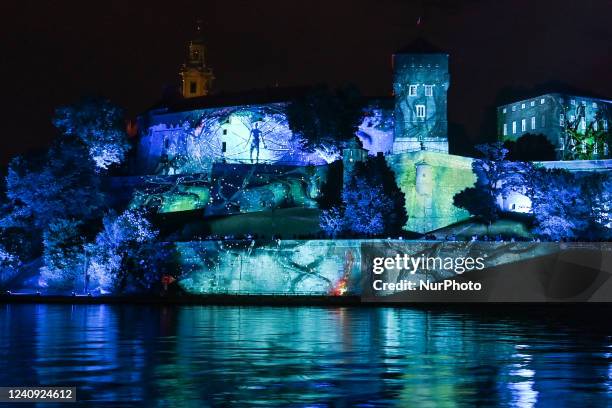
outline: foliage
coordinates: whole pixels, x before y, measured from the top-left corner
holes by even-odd
[[[602,157],[605,152],[605,148],[606,144],[610,143],[610,135],[605,129],[602,111],[598,111],[595,117],[592,121],[587,121],[585,104],[576,104],[570,113],[571,107],[564,107],[562,127],[564,136],[563,141],[564,150],[563,151],[563,160],[590,160],[595,158],[595,156]]]
[[[388,206],[387,210],[383,212],[384,219],[383,232],[386,234],[396,234],[401,232],[408,219],[405,207],[405,196],[396,183],[395,173],[389,167],[385,159],[381,154],[374,157],[370,157],[364,162],[356,163],[354,176],[363,178],[370,187],[375,187],[380,186],[382,190],[381,198],[385,201]]]
[[[335,237],[341,234],[345,230],[345,226],[343,210],[339,207],[333,207],[326,210],[321,210],[320,220],[320,224],[321,228],[327,236],[331,237]]]
[[[41,269],[41,276],[43,280],[48,286],[61,289],[72,289],[76,288],[79,278],[83,276],[84,268],[84,253],[83,249],[84,239],[82,232],[83,223],[79,221],[64,219],[56,219],[50,223],[44,232],[43,237],[43,262],[44,266]]]
[[[350,140],[354,136],[363,117],[363,98],[355,86],[346,86],[333,91],[324,86],[319,86],[302,96],[292,101],[287,108],[287,115],[290,128],[295,135],[305,140],[307,150],[311,151],[328,149],[333,146],[339,149],[343,142]]]
[[[4,245],[0,243],[0,269],[7,268],[13,268],[19,266],[20,262],[19,257],[11,253]]]
[[[10,161],[7,179],[7,196],[10,201],[11,210],[0,222],[3,227],[19,227],[43,230],[51,223],[58,219],[72,219],[87,220],[96,214],[103,202],[103,197],[99,189],[100,182],[87,155],[87,151],[75,143],[64,142],[55,145],[44,155],[31,158],[17,157]]]
[[[553,240],[567,239],[575,238],[580,235],[580,231],[584,231],[588,225],[587,218],[588,210],[581,194],[581,187],[574,174],[561,170],[540,170],[535,173],[534,188],[529,197],[531,200],[535,226],[533,231],[536,235]]]
[[[356,164],[353,175],[347,182],[342,191],[342,206],[335,206],[322,212],[320,223],[322,229],[330,236],[336,236],[342,233],[362,235],[371,235],[394,234],[400,232],[407,219],[404,204],[404,196],[396,184],[393,172],[388,168],[384,157],[376,157]]]
[[[348,184],[347,188],[343,191],[343,201],[345,205],[344,216],[347,230],[355,234],[368,235],[379,235],[383,233],[385,225],[384,220],[385,215],[391,212],[391,204],[385,199],[383,191],[380,186],[373,186],[368,183],[366,179],[359,177],[354,177]]]
[[[534,220],[534,233],[541,237],[553,240],[570,239],[599,240],[611,238],[610,220],[610,204],[612,197],[612,179],[609,175],[602,173],[573,173],[563,170],[552,170],[538,169],[531,174],[533,188],[528,195],[532,203],[532,209]]]
[[[612,177],[607,173],[588,173],[586,174],[576,174],[577,181],[580,186],[580,190],[581,198],[585,203],[587,211],[585,218],[587,225],[585,229],[581,232],[581,237],[588,240],[592,240],[611,239],[611,228],[610,206],[612,202]]]
[[[506,198],[511,191],[519,191],[524,193],[526,188],[528,188],[526,175],[530,173],[532,166],[527,163],[506,161],[508,150],[500,143],[477,145],[476,149],[484,156],[473,161],[472,168],[477,180],[474,187],[467,188],[456,195],[453,200],[454,204],[458,207],[463,208],[489,225],[499,217],[501,211],[497,204],[498,197]]]
[[[498,213],[497,204],[493,196],[487,192],[485,188],[477,183],[475,187],[469,187],[456,194],[453,198],[453,205],[466,210],[472,215],[478,217],[486,223],[489,224],[498,218]]]
[[[556,160],[556,155],[555,148],[545,136],[541,134],[531,134],[527,133],[518,138],[516,141],[508,141],[504,142],[504,146],[508,151],[507,159],[511,161],[519,161],[523,162],[538,161],[551,161]]]
[[[0,242],[0,288],[4,288],[6,284],[12,280],[18,272],[18,269],[21,265],[20,259],[17,255],[13,253],[6,247]]]
[[[90,257],[88,268],[88,274],[91,280],[97,284],[103,291],[124,291],[129,284],[142,284],[145,274],[151,265],[146,263],[156,260],[155,250],[151,245],[158,233],[141,210],[128,210],[120,215],[110,214],[103,219],[103,229],[97,236],[94,243],[86,246],[87,252]]]
[[[90,157],[95,163],[97,169],[107,170],[111,165],[120,163],[124,160],[129,147],[122,109],[114,105],[109,100],[98,98],[87,98],[74,105],[61,107],[56,110],[53,123],[65,136],[78,138],[87,147]]]

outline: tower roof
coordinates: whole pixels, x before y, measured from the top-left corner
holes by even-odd
[[[394,54],[445,54],[447,53],[434,45],[424,38],[422,37],[418,37],[413,41],[405,46],[394,52]]]

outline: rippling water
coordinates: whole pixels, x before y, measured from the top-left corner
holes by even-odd
[[[476,406],[611,406],[612,360],[610,313],[598,309],[568,314],[564,310],[530,312],[526,309],[484,313],[476,308],[461,312],[438,309],[228,307],[196,306],[22,305],[0,305],[0,386],[21,385],[76,385],[78,399],[90,406],[110,406],[104,402],[120,401],[116,406],[136,405],[185,407],[198,406]]]

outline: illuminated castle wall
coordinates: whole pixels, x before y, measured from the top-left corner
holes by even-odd
[[[405,196],[405,207],[409,217],[404,229],[410,231],[423,233],[435,230],[471,218],[466,210],[453,206],[453,196],[466,188],[474,185],[476,178],[472,170],[472,158],[427,151],[415,151],[387,156],[387,162],[395,174],[397,184]]]
[[[155,108],[140,117],[140,134],[137,156],[137,172],[141,174],[171,175],[178,174],[209,173],[214,162],[253,164],[258,163],[304,165],[319,165],[329,163],[340,158],[340,152],[333,149],[319,149],[313,152],[305,152],[303,142],[290,131],[286,113],[289,97],[281,90],[265,95],[254,95],[257,100],[273,100],[267,103],[237,104],[246,98],[242,95],[217,97],[193,98]],[[364,117],[357,134],[368,151],[373,155],[379,152],[388,153],[393,149],[393,120],[389,110],[382,104],[374,103],[365,109]]]
[[[610,138],[609,123],[612,119],[612,101],[580,96],[557,93],[550,93],[504,105],[497,107],[497,130],[499,139],[503,141],[508,140],[514,141],[525,134],[544,134],[555,148],[558,160],[573,160],[578,159],[587,160],[609,158],[611,154],[610,149]],[[575,128],[575,133],[570,131]]]
[[[395,99],[395,126],[393,152],[398,153],[409,151],[425,150],[448,153],[447,94],[449,85],[448,54],[441,52],[423,40],[418,40],[393,55],[393,68],[394,72],[393,87]]]
[[[292,137],[285,113],[286,103],[268,103],[270,104],[217,107],[173,112],[166,110],[153,111],[149,113],[150,122],[147,127],[147,132],[139,139],[139,157],[140,171],[145,174],[171,174],[209,173],[214,162],[241,163],[266,163],[321,164],[327,161],[319,155],[306,153],[302,150],[300,141]]]

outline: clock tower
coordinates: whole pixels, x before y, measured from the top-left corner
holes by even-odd
[[[188,43],[188,52],[186,62],[182,65],[180,70],[181,82],[181,92],[184,98],[190,98],[208,95],[214,76],[211,68],[206,65],[207,49],[201,31],[201,25],[199,21],[196,30],[197,32],[195,38]]]

